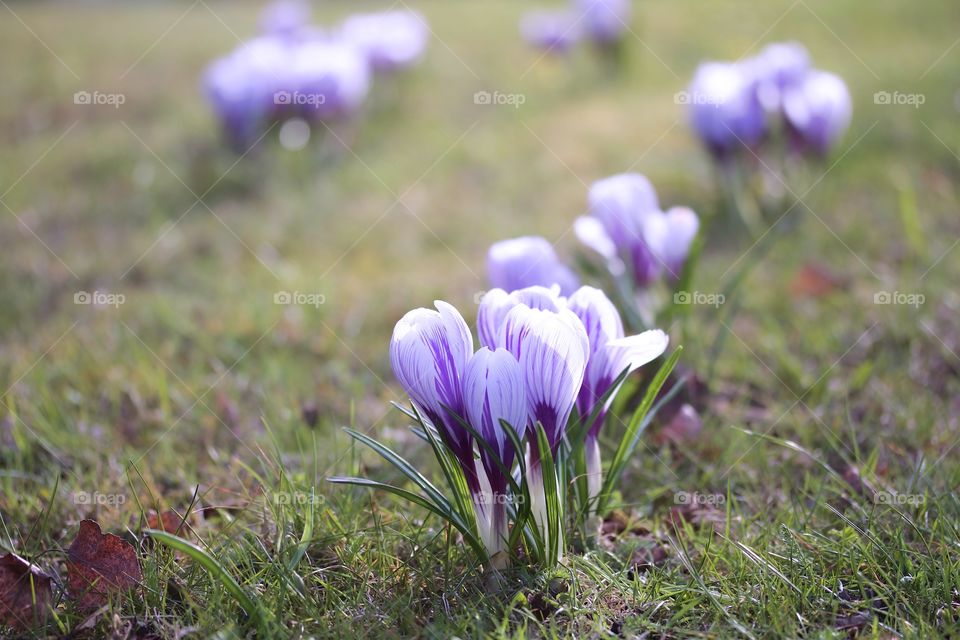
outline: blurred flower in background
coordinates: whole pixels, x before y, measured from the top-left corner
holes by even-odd
[[[359,112],[370,91],[373,73],[409,68],[422,59],[428,40],[428,26],[417,12],[402,10],[349,16],[339,27],[325,30],[310,24],[309,6],[296,0],[280,0],[265,8],[260,23],[262,34],[211,64],[203,75],[204,90],[229,145],[238,152],[246,151],[274,123],[301,119],[310,124],[347,120]]]
[[[401,10],[393,10],[379,13],[359,14],[348,17],[337,32],[339,37],[357,48],[363,53],[373,70],[377,72],[390,72],[410,67],[420,61],[426,49],[428,38],[428,30],[426,22],[420,14],[413,11]]]
[[[554,10],[539,9],[528,12],[522,16],[520,26],[521,36],[532,46],[550,53],[563,53],[571,50],[577,42],[586,41],[605,51],[617,49],[630,29],[631,9],[630,0],[570,0],[566,8]]]
[[[775,145],[777,138],[787,134],[789,152],[821,156],[826,154],[845,132],[850,122],[852,109],[849,93],[843,81],[838,76],[812,68],[809,53],[800,43],[771,43],[757,56],[734,62],[706,62],[701,64],[686,92],[679,94],[680,102],[686,102],[692,127],[712,156],[725,163],[738,154],[756,155]]]
[[[527,287],[536,286],[549,287],[558,285],[561,293],[565,295],[572,293],[579,283],[573,271],[560,260],[554,248],[545,238],[537,236],[527,236],[497,242],[490,247],[487,258],[487,267],[488,279],[491,286],[510,292]]]

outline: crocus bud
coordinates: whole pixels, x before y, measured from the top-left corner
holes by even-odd
[[[336,41],[310,40],[298,45],[290,63],[291,85],[288,92],[283,95],[290,106],[297,114],[309,120],[329,120],[341,118],[354,114],[367,96],[371,81],[369,66],[359,50],[348,44]]]
[[[538,309],[550,311],[557,313],[566,306],[566,300],[559,293],[559,288],[555,286],[551,288],[533,286],[517,290],[510,293],[498,288],[486,292],[480,302],[477,317],[478,333],[481,345],[492,348],[503,346],[503,339],[502,330],[506,316],[514,307],[523,304],[533,309]]]
[[[795,42],[785,42],[783,43],[773,43],[766,46],[761,53],[749,62],[757,79],[759,96],[762,104],[768,112],[779,112],[782,107],[782,96],[787,89],[800,83],[811,68],[811,61],[808,51],[802,44]]]
[[[522,38],[532,46],[550,53],[566,53],[582,36],[582,27],[575,14],[571,11],[552,11],[539,10],[526,13],[521,19],[520,30]]]
[[[424,19],[419,13],[409,10],[392,10],[378,13],[358,14],[350,16],[343,22],[339,31],[339,36],[360,50],[374,70],[378,72],[390,72],[414,66],[422,57],[427,45],[429,31]]]
[[[613,43],[620,40],[628,32],[631,10],[630,0],[573,0],[574,9],[582,22],[587,37],[601,45]]]
[[[308,4],[301,0],[275,0],[262,11],[260,19],[260,31],[266,35],[288,38],[296,36],[308,28],[310,17],[310,9]]]
[[[534,309],[522,304],[515,307],[508,313],[503,326],[503,346],[519,360],[526,384],[529,424],[542,423],[551,448],[554,452],[562,437],[582,384],[589,353],[589,341],[582,323],[573,313],[566,309],[556,312]]]
[[[825,71],[810,71],[800,84],[786,91],[783,105],[785,117],[792,136],[801,151],[807,151],[819,156],[825,156],[832,147],[845,133],[850,123],[852,115],[852,106],[850,94],[843,80],[836,75]]]
[[[707,62],[699,66],[689,87],[686,97],[692,127],[710,152],[718,159],[724,159],[743,147],[752,147],[761,141],[767,132],[766,115],[758,95],[756,79],[749,64],[737,63]]]
[[[673,207],[664,214],[666,229],[660,248],[660,257],[668,277],[675,281],[679,279],[693,243],[699,230],[699,218],[692,209],[685,207]]]
[[[544,238],[537,236],[529,236],[500,241],[490,246],[487,258],[487,273],[491,285],[509,292],[536,285],[547,287],[558,285],[562,293],[572,292],[578,285],[578,279],[571,269],[561,262],[552,245]]]
[[[409,311],[395,326],[390,345],[390,358],[394,374],[417,408],[437,429],[445,442],[459,459],[470,481],[477,481],[470,476],[474,468],[472,438],[456,418],[466,419],[462,390],[462,378],[467,362],[473,353],[473,337],[464,319],[454,307],[443,301],[435,301],[436,311],[422,308]]]

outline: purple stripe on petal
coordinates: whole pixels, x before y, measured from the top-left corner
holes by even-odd
[[[499,421],[504,420],[522,437],[527,422],[527,410],[525,388],[520,364],[511,353],[503,349],[491,350],[485,347],[477,351],[467,364],[463,381],[463,391],[466,413],[470,424],[496,452],[500,462],[507,470],[511,467],[516,454]],[[496,491],[503,491],[507,485],[507,481],[496,462],[484,448],[480,448],[480,456],[491,484]]]

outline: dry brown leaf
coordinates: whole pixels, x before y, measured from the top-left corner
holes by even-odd
[[[98,523],[92,520],[82,520],[78,533],[67,553],[68,580],[67,585],[68,593],[80,609],[89,610],[103,606],[111,594],[136,587],[142,580],[142,573],[134,546],[110,533],[103,534]]]
[[[12,553],[0,557],[0,623],[14,628],[25,629],[43,622],[49,613],[52,601],[51,577],[35,565]]]

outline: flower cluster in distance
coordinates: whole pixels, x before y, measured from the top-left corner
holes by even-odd
[[[210,65],[202,78],[205,92],[232,147],[242,152],[259,137],[270,123],[297,118],[310,122],[329,121],[347,118],[356,113],[368,95],[374,75],[403,69],[418,63],[426,47],[429,28],[417,12],[404,10],[352,15],[335,28],[325,30],[309,24],[309,12],[305,4],[292,0],[281,0],[266,8],[261,21],[261,34]]]
[[[705,61],[698,68],[686,92],[678,94],[679,101],[687,103],[693,129],[714,158],[724,162],[745,150],[752,152],[779,133],[785,135],[790,151],[815,156],[825,156],[848,128],[852,113],[850,94],[843,80],[835,74],[813,68],[809,54],[801,44],[793,42],[768,44],[759,55],[734,62]]]
[[[537,10],[526,13],[522,18],[520,26],[521,34],[528,43],[535,47],[551,53],[563,53],[568,51],[578,42],[586,40],[601,48],[613,47],[620,42],[628,30],[631,10],[630,0],[570,0],[569,7],[559,10]]]

